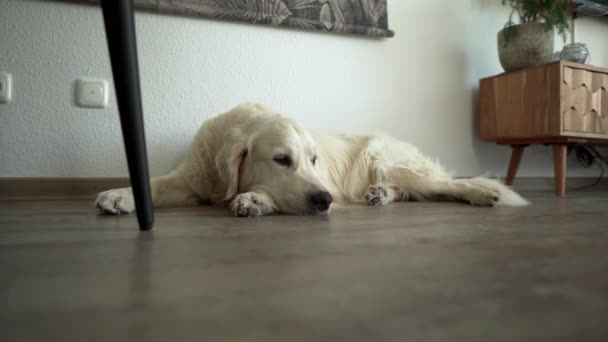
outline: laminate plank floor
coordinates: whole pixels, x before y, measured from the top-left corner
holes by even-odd
[[[394,341],[608,341],[608,191],[578,191],[561,200],[548,193],[526,193],[534,205],[524,208],[478,208],[456,203],[400,203],[384,207],[348,206],[335,208],[329,217],[273,216],[247,219],[230,217],[226,209],[205,207],[157,210],[155,231],[138,233],[134,215],[123,217],[97,216],[90,201],[0,201],[0,341],[18,341]]]

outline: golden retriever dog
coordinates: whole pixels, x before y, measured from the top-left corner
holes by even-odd
[[[243,104],[231,110],[206,121],[197,134],[188,154],[178,167],[167,175],[151,179],[152,199],[155,207],[186,206],[201,204],[228,204],[234,216],[253,217],[275,213],[296,214],[328,214],[332,203],[366,203],[370,205],[385,205],[395,201],[418,201],[451,200],[463,201],[478,206],[524,206],[528,202],[508,187],[497,181],[480,177],[468,179],[454,179],[437,164],[419,152],[414,146],[387,136],[313,134],[292,119],[282,116],[259,104]],[[134,201],[130,187],[102,192],[97,196],[96,204],[102,214],[126,214],[134,210]]]

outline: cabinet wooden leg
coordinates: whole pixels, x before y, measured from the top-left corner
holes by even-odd
[[[507,175],[505,183],[510,186],[514,183],[514,180],[522,158],[524,150],[528,145],[512,145],[512,152]]]
[[[566,184],[566,166],[567,148],[567,144],[557,144],[553,146],[554,160],[555,186],[555,191],[556,195],[561,197],[565,196]]]

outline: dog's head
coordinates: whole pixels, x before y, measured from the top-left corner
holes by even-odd
[[[310,134],[295,121],[279,116],[255,118],[245,129],[241,128],[227,134],[226,141],[215,160],[221,177],[227,188],[226,198],[229,199],[240,193],[251,191],[262,191],[271,196],[279,212],[293,214],[312,214],[327,213],[333,198],[321,182],[317,167],[320,162],[316,143]]]

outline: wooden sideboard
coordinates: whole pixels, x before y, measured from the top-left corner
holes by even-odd
[[[512,154],[506,179],[508,186],[513,183],[525,147],[534,144],[553,145],[556,188],[556,195],[565,196],[566,160],[567,146],[574,144],[608,144],[608,69],[563,61],[559,61],[522,70],[502,74],[480,80],[479,107],[479,129],[481,139],[513,147]]]

